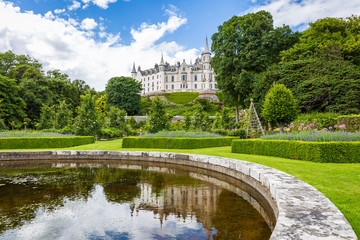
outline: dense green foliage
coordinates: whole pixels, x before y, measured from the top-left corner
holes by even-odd
[[[197,92],[175,92],[171,93],[164,93],[164,97],[169,101],[173,103],[179,104],[183,104],[191,102],[195,100],[199,95],[199,93]]]
[[[152,103],[150,115],[150,130],[149,128],[150,133],[154,133],[158,132],[162,130],[168,130],[170,126],[170,117],[166,114],[163,101],[158,97],[156,97],[156,98],[152,100]]]
[[[282,62],[279,64],[275,64],[256,76],[254,93],[253,98],[258,102],[257,109],[262,104],[265,94],[271,86],[273,82],[282,83],[292,90],[299,103],[302,112],[311,112],[316,111],[325,112],[360,113],[360,59],[359,57],[360,49],[359,39],[360,35],[359,29],[360,17],[353,16],[345,19],[327,18],[318,20],[310,25],[308,29],[304,31],[298,43],[288,50],[282,53]]]
[[[179,138],[159,137],[151,138],[147,137],[143,138],[135,137],[127,137],[123,139],[122,148],[150,148],[173,149],[188,149],[205,148],[212,147],[231,146],[231,141],[236,138],[227,137],[205,138]]]
[[[320,19],[310,24],[309,28],[303,32],[299,42],[292,48],[282,53],[282,60],[286,62],[294,60],[303,59],[316,55],[319,52],[328,52],[335,48],[339,50],[344,60],[350,61],[356,65],[360,65],[360,47],[359,43],[360,31],[360,17],[356,16],[352,16],[347,18],[328,18]]]
[[[140,83],[129,77],[112,77],[108,82],[106,88],[107,102],[110,106],[114,106],[118,108],[126,111],[129,115],[133,115],[137,113],[140,109],[140,104],[141,98],[140,93],[142,88]]]
[[[31,128],[35,128],[40,120],[41,109],[44,104],[50,107],[54,105],[58,105],[64,101],[73,114],[80,103],[80,96],[87,90],[91,88],[81,80],[77,80],[71,81],[66,74],[62,74],[59,70],[48,71],[45,75],[41,65],[35,60],[26,55],[17,55],[9,51],[4,53],[0,53],[0,103],[1,101],[0,119],[3,119],[8,128],[20,128],[25,125]],[[92,94],[97,93],[93,90],[91,90]]]
[[[89,91],[87,94],[82,96],[82,99],[75,125],[76,127],[76,131],[77,135],[90,136],[88,135],[93,136],[99,133],[101,128],[101,122],[100,115],[96,110],[96,100],[95,96],[92,96]]]
[[[308,142],[300,141],[278,140],[264,140],[252,139],[250,140],[237,140],[232,142],[232,152],[235,153],[251,154],[262,155],[294,159],[317,162],[338,163],[360,163],[360,142]]]
[[[296,101],[292,93],[285,85],[281,84],[276,84],[274,83],[272,87],[266,95],[265,100],[263,107],[262,116],[273,126],[279,126],[281,133],[286,124],[290,124],[294,120],[296,119],[298,112],[298,106]]]
[[[0,138],[0,149],[31,149],[42,148],[40,149],[47,148],[60,148],[69,147],[87,144],[94,143],[94,137],[85,136],[87,137],[18,137],[4,138]]]
[[[224,101],[230,102],[232,105],[246,107],[248,104],[249,97],[252,91],[252,87],[254,83],[254,74],[265,70],[267,66],[280,61],[280,51],[285,50],[289,48],[298,41],[298,33],[293,33],[289,26],[285,26],[277,28],[273,28],[273,19],[270,13],[265,11],[261,11],[256,13],[252,13],[242,16],[234,16],[230,19],[218,27],[218,32],[214,33],[212,37],[212,50],[215,54],[211,61],[211,65],[216,73],[216,78],[219,89],[223,92]]]

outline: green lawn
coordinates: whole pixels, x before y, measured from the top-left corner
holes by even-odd
[[[345,216],[352,226],[359,239],[360,237],[360,164],[342,164],[318,163],[302,161],[273,157],[241,154],[231,153],[231,147],[225,147],[194,149],[136,149],[121,148],[122,139],[109,141],[100,141],[93,144],[84,145],[70,148],[66,148],[66,150],[113,150],[136,151],[154,151],[171,152],[188,153],[210,155],[238,159],[261,164],[275,168],[288,173],[308,183],[316,188],[332,201],[341,211]],[[45,151],[50,149],[41,149]],[[29,150],[24,148],[24,151]]]

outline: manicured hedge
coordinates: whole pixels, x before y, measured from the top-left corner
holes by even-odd
[[[173,103],[179,104],[183,104],[188,103],[193,101],[199,96],[199,92],[174,92],[172,93],[164,93],[164,97],[169,101]]]
[[[0,149],[25,149],[46,148],[60,148],[69,147],[87,144],[94,143],[94,136],[79,136],[77,137],[18,137],[0,138]]]
[[[204,148],[215,147],[230,146],[232,140],[237,138],[226,137],[206,138],[174,138],[152,137],[127,137],[123,139],[122,148],[151,148],[174,149],[191,149]]]
[[[360,142],[308,142],[300,141],[278,140],[267,140],[252,139],[248,140],[234,140],[232,143],[232,152],[237,153],[261,155],[271,156],[294,159],[317,162],[338,163],[360,163]]]

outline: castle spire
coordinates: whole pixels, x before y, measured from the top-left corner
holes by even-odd
[[[135,63],[134,61],[133,66],[131,73],[136,73]]]
[[[208,40],[206,36],[206,41],[205,46],[203,52],[203,54],[210,53],[208,44]]]
[[[161,57],[160,66],[166,65],[164,63],[163,57],[163,54],[161,54]]]

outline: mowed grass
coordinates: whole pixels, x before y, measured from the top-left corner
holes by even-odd
[[[62,150],[102,150],[125,151],[150,151],[173,152],[199,154],[218,156],[242,160],[256,163],[272,167],[290,174],[308,183],[316,188],[333,202],[345,216],[353,228],[359,239],[360,237],[360,164],[344,164],[318,163],[273,157],[231,153],[231,147],[220,147],[214,148],[192,149],[142,149],[138,148],[134,149],[122,148],[122,139],[108,141],[99,141],[93,144],[79,146],[68,148]],[[27,151],[28,149],[22,150]]]

